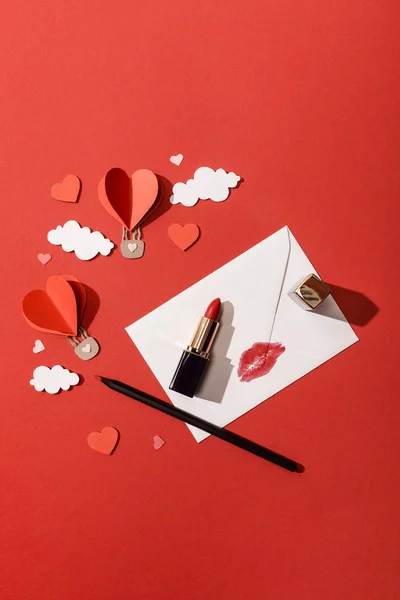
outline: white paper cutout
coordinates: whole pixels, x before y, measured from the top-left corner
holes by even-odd
[[[33,379],[30,380],[30,383],[38,392],[45,391],[50,394],[55,394],[62,390],[66,391],[79,383],[79,376],[75,373],[68,370],[59,365],[56,365],[50,369],[46,366],[40,366],[35,369],[33,373]]]
[[[34,345],[33,350],[32,348],[34,354],[37,354],[45,350],[45,347],[42,341],[40,340],[36,340]]]
[[[170,162],[179,167],[182,162],[184,157],[182,154],[178,154],[170,157]]]
[[[224,201],[228,198],[230,188],[236,187],[241,178],[233,172],[227,173],[224,169],[220,168],[215,171],[208,167],[200,167],[195,171],[193,179],[189,179],[186,183],[178,182],[173,187],[173,194],[170,198],[171,204],[181,204],[187,207],[192,207],[200,200],[210,199],[216,202]]]
[[[47,238],[50,243],[54,245],[61,245],[63,250],[67,252],[75,252],[75,255],[81,260],[91,260],[99,253],[105,256],[109,255],[114,246],[113,242],[106,238],[99,231],[91,232],[90,227],[81,227],[78,222],[72,220],[65,223],[64,226],[59,225],[54,229],[49,232]]]

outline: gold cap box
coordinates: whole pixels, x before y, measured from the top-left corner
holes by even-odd
[[[295,285],[288,293],[288,294],[298,305],[307,310],[314,310],[319,307],[326,298],[330,295],[331,291],[325,283],[315,274],[310,274]]]

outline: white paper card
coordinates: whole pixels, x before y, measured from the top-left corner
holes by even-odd
[[[304,311],[286,294],[296,281],[311,273],[318,274],[288,228],[284,227],[280,230],[131,325],[126,330],[174,405],[223,427],[356,342],[358,338],[331,296],[327,298],[319,311]],[[193,400],[168,389],[182,352],[186,347],[199,318],[215,297],[220,297],[222,304],[221,325],[212,352],[212,357],[205,373],[204,380]],[[249,382],[241,382],[237,374],[240,356],[256,342],[281,342],[286,349],[270,372],[264,376]],[[188,426],[197,441],[201,441],[210,435],[192,426]]]

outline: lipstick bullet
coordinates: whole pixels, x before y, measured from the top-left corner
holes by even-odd
[[[169,387],[172,390],[191,398],[194,396],[209,361],[209,354],[220,324],[217,319],[220,311],[221,302],[219,298],[215,298],[208,306],[204,314],[200,319],[190,342],[188,346],[182,355]]]

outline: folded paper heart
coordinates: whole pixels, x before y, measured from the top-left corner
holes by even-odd
[[[81,323],[85,309],[86,305],[87,298],[86,291],[84,284],[77,278],[71,275],[62,275],[63,279],[68,282],[73,290],[75,296],[77,309],[78,319],[78,324]]]
[[[46,284],[46,290],[34,290],[28,293],[23,300],[23,313],[28,323],[34,328],[45,332],[71,336],[76,336],[78,332],[78,304],[74,289],[71,284],[65,277],[56,275],[49,278]],[[74,283],[76,287],[83,287],[83,293],[80,288],[80,298],[87,295],[83,286],[77,279]],[[80,314],[84,309],[84,304],[79,310]]]
[[[200,235],[200,231],[198,226],[194,224],[187,224],[183,226],[179,224],[171,224],[168,229],[168,234],[170,238],[180,249],[184,251],[194,244]]]
[[[106,427],[100,432],[93,432],[88,435],[87,440],[88,445],[94,450],[103,454],[107,455],[111,455],[115,448],[118,442],[119,438],[119,434],[118,430],[113,427]]]
[[[131,231],[147,218],[156,207],[155,205],[158,194],[158,181],[156,176],[152,171],[145,169],[136,170],[130,178],[121,168],[111,168],[99,183],[98,193],[100,202],[110,215],[118,221],[129,231]]]
[[[44,265],[48,263],[51,259],[52,258],[51,254],[48,253],[46,254],[39,253],[37,256],[38,260]]]
[[[73,203],[77,202],[79,196],[81,185],[81,181],[76,175],[70,174],[64,178],[62,182],[56,183],[52,186],[51,191],[51,195],[54,199],[59,200],[65,202]]]
[[[40,331],[66,336],[68,340],[75,350],[76,355],[83,360],[90,360],[96,356],[100,349],[98,342],[94,339],[82,325],[82,320],[85,309],[87,296],[85,287],[79,279],[70,275],[58,275],[50,277],[47,281],[45,290],[33,290],[24,297],[22,305],[23,314],[29,325]]]
[[[36,354],[37,354],[45,350],[45,347],[41,340],[36,340],[33,349],[33,353]]]
[[[174,155],[170,157],[170,162],[177,166],[180,166],[181,162],[182,164],[183,158],[184,158],[182,154],[177,154],[179,155]]]

